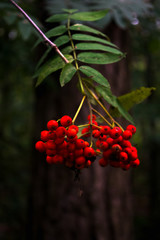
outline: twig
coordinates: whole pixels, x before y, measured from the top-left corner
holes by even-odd
[[[24,16],[33,26],[38,32],[42,37],[44,39],[45,43],[49,44],[52,48],[54,48],[57,53],[58,53],[65,63],[69,63],[69,62],[55,44],[46,37],[46,36],[35,23],[27,14],[15,1],[11,0],[10,0],[13,5],[21,12]]]

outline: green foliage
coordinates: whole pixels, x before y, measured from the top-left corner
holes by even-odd
[[[109,1],[111,0],[91,0],[83,1],[83,5],[81,0],[68,0],[67,2],[64,0],[59,1],[53,0],[52,1],[48,0],[47,1],[47,9],[48,11],[51,15],[61,11],[61,9],[65,7],[66,8],[69,6],[74,9],[78,9],[81,11],[92,11],[100,9],[107,9],[109,10],[105,17],[100,21],[96,22],[96,23],[99,27],[103,27],[110,23],[112,21],[113,21],[119,26],[123,28],[128,26],[128,22],[131,23],[135,21],[138,17],[146,15],[150,13],[151,13],[152,7],[151,3],[147,2],[144,0],[127,0],[123,1],[115,0]]]
[[[38,75],[38,79],[36,85],[37,86],[49,75],[54,72],[65,67],[66,65],[62,59],[61,60],[60,56],[54,56],[56,57],[52,57],[54,58],[50,60],[46,63],[40,68],[37,71],[34,77],[37,77]],[[71,55],[66,55],[67,59],[71,61],[72,63],[73,59]]]
[[[71,80],[74,75],[76,72],[76,68],[70,63],[67,64],[66,63],[62,70],[60,76],[60,83],[62,87]]]
[[[105,87],[110,89],[110,87],[109,83],[105,77],[99,72],[93,68],[92,68],[88,66],[82,66],[79,68],[82,73],[83,73],[92,80],[93,80],[99,84],[103,86],[105,86]]]
[[[141,87],[141,88],[130,92],[130,93],[125,94],[117,98],[117,100],[122,107],[127,111],[128,111],[135,105],[140,103],[150,96],[155,89],[155,88],[152,87],[150,88]],[[111,105],[114,107],[111,107],[110,112],[112,114],[117,117],[119,117],[119,114],[121,114],[123,115],[121,111],[115,106]]]
[[[64,55],[70,63],[66,64],[57,54],[48,61],[49,62],[43,64],[44,61],[51,49],[50,47],[43,55],[38,64],[39,68],[35,74],[38,78],[36,85],[37,87],[49,75],[54,72],[61,69],[60,78],[60,85],[63,87],[72,80],[73,76],[77,73],[80,81],[81,89],[83,92],[83,80],[86,87],[90,87],[102,98],[111,105],[110,111],[113,116],[118,117],[121,115],[129,121],[133,123],[133,120],[128,111],[131,107],[145,99],[149,95],[146,89],[138,90],[126,95],[117,98],[117,97],[112,94],[110,85],[106,78],[97,70],[87,65],[79,66],[79,61],[88,64],[111,64],[120,61],[125,55],[119,50],[115,44],[111,43],[106,35],[95,29],[83,24],[75,24],[71,25],[71,20],[93,21],[104,17],[108,11],[107,10],[91,12],[77,12],[77,10],[68,10],[64,9],[65,13],[54,15],[47,19],[48,22],[63,22],[63,24],[50,30],[46,34],[47,37],[52,38],[57,47],[65,46],[64,48],[60,49],[62,53],[68,54],[73,53],[73,55]],[[68,21],[65,26],[64,20]],[[89,97],[90,92],[86,91]],[[85,77],[81,76],[82,73]],[[40,39],[38,43],[40,43]]]
[[[103,97],[106,102],[107,102],[118,112],[127,120],[132,123],[133,123],[133,119],[132,118],[125,108],[122,106],[117,97],[112,94],[110,89],[105,88],[107,87],[97,86],[99,87],[96,87],[97,92]],[[110,112],[113,117],[118,117],[115,114],[110,111]],[[119,114],[118,118],[120,116]]]
[[[70,19],[82,21],[94,21],[98,20],[102,18],[107,14],[108,10],[102,10],[100,11],[84,12],[77,12],[79,13],[68,12],[70,15]],[[65,20],[69,19],[68,18],[68,14],[57,14],[55,15],[54,15],[47,19],[48,22],[59,22]],[[74,13],[72,14],[70,13]]]
[[[84,52],[86,53],[82,53],[78,54],[77,59],[82,62],[92,64],[110,64],[116,62],[118,62],[122,57],[116,54],[106,53],[96,53],[96,54],[93,52]]]

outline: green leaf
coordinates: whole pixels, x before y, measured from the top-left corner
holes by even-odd
[[[78,11],[78,9],[62,9],[63,11],[71,14]]]
[[[66,26],[65,25],[61,25],[61,26],[56,27],[52,29],[45,33],[45,34],[48,38],[60,35],[66,32],[67,30]]]
[[[81,66],[79,69],[79,70],[91,79],[98,83],[99,84],[106,87],[106,88],[110,88],[110,85],[106,78],[99,72],[96,70],[88,66]]]
[[[93,42],[91,41],[103,43],[110,46],[116,47],[116,45],[104,39],[96,37],[90,35],[82,34],[73,34],[72,36],[73,40],[86,41]]]
[[[60,46],[65,44],[69,42],[70,40],[68,36],[66,35],[64,35],[59,37],[53,42],[58,46],[56,47],[60,47]]]
[[[117,49],[107,46],[101,45],[102,44],[92,43],[86,43],[88,44],[84,43],[80,43],[76,44],[75,48],[78,50],[97,50],[104,51],[120,55],[123,55],[122,52],[121,52]]]
[[[71,15],[71,19],[83,21],[95,21],[100,19],[104,17],[108,12],[108,10],[106,9],[104,10],[95,11],[89,12],[83,12],[73,13],[75,14]]]
[[[123,116],[123,110],[128,111],[135,105],[140,103],[145,100],[145,99],[151,95],[151,93],[156,89],[152,87],[150,88],[140,87],[142,88],[133,91],[129,93],[123,95],[117,98],[117,102],[118,106],[117,108],[113,107],[111,107],[110,112],[113,115],[117,117],[121,116],[119,115],[122,114]],[[128,120],[127,117],[126,119]]]
[[[122,107],[124,108],[128,111],[135,105],[140,103],[145,100],[145,99],[151,95],[151,93],[156,89],[153,87],[150,88],[142,87],[138,89],[130,92],[130,93],[125,94],[117,98]],[[113,108],[112,112],[115,111]]]
[[[77,57],[77,58],[79,61],[91,64],[109,64],[114,63],[121,60],[122,56],[120,55],[109,53],[99,53],[89,52],[85,52],[83,53],[79,53]]]
[[[54,58],[46,63],[40,68],[37,71],[34,76],[35,77],[39,76],[38,77],[38,81],[37,79],[36,87],[40,84],[41,84],[44,79],[49,75],[54,72],[64,67],[66,63],[62,60],[60,56],[55,56]],[[73,61],[73,57],[70,55],[65,55],[65,57],[70,61],[68,62],[72,62]]]
[[[95,34],[100,35],[108,39],[108,37],[106,35],[99,31],[93,28],[89,27],[85,25],[79,24],[75,24],[71,26],[70,29],[71,30],[75,31],[79,31],[90,32]]]
[[[60,81],[61,87],[62,87],[71,80],[74,75],[76,72],[77,71],[75,67],[70,63],[69,63],[65,65],[62,70],[60,76]]]
[[[64,13],[66,14],[56,14],[50,17],[45,21],[49,22],[59,22],[65,20],[69,19],[68,18],[68,14]]]
[[[123,107],[117,97],[117,108],[116,106],[117,109],[123,117],[127,120],[132,123],[134,123],[133,120],[133,118],[131,116],[124,107]],[[112,115],[113,117],[113,114]]]
[[[115,107],[117,106],[116,97],[117,96],[113,95],[110,88],[107,88],[103,86],[96,86],[96,90],[97,92],[100,96],[101,97],[108,103],[113,106]]]
[[[73,50],[71,46],[68,46],[64,48],[60,51],[64,54],[68,54],[72,52]]]
[[[126,110],[121,104],[118,100],[116,96],[112,94],[111,90],[105,87],[101,86],[97,86],[96,89],[96,90],[104,100],[110,104],[110,105],[114,107],[114,108],[117,112],[121,113],[122,116],[130,122],[133,123],[133,119],[132,118],[128,112]],[[115,115],[111,110],[110,112],[110,114],[114,117],[120,117],[120,113],[119,115]],[[111,107],[109,108],[111,109]]]

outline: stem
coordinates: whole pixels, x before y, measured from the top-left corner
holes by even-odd
[[[42,37],[43,38],[45,43],[49,44],[51,47],[55,49],[55,50],[59,55],[65,63],[69,63],[68,59],[65,58],[65,57],[56,45],[57,44],[55,44],[46,37],[46,36],[35,23],[27,14],[15,1],[11,0],[10,0],[13,5],[21,12],[24,16],[33,26]]]
[[[107,110],[99,100],[98,98],[93,91],[89,89],[86,85],[85,83],[85,86],[87,90],[92,96],[101,107],[105,112],[111,120],[112,122],[116,122],[115,121],[112,117]]]
[[[106,120],[101,114],[102,113],[99,113],[96,109],[92,108],[92,110],[100,116],[111,128],[112,126],[112,124],[108,123],[110,122]]]
[[[83,104],[86,97],[85,95],[84,95],[79,106],[77,111],[73,119],[72,123],[74,124],[75,121],[81,109]]]
[[[113,119],[113,118],[109,113],[102,103],[100,102],[98,98],[93,91],[88,88],[86,84],[85,85],[85,86],[87,90],[92,96],[101,107],[105,112],[108,116],[112,122],[113,123],[114,123],[119,127],[122,129],[123,132],[124,130],[120,124]],[[112,124],[111,125],[113,128]]]
[[[85,93],[83,85],[82,80],[82,79],[79,72],[79,68],[77,60],[77,57],[75,49],[74,43],[72,39],[72,36],[70,30],[70,19],[69,17],[67,26],[68,32],[68,33],[70,40],[73,51],[73,55],[75,62],[75,66],[77,70],[77,74],[78,76],[79,82],[83,96]]]
[[[91,105],[89,101],[89,99],[87,99],[88,104],[90,113],[90,126],[91,130],[90,135],[90,139],[91,141],[90,146],[91,148],[93,144],[92,131],[92,109]]]

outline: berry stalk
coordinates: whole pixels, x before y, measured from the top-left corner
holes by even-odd
[[[86,97],[86,95],[84,95],[79,106],[75,115],[72,122],[74,124],[75,121],[83,105],[84,101]]]

